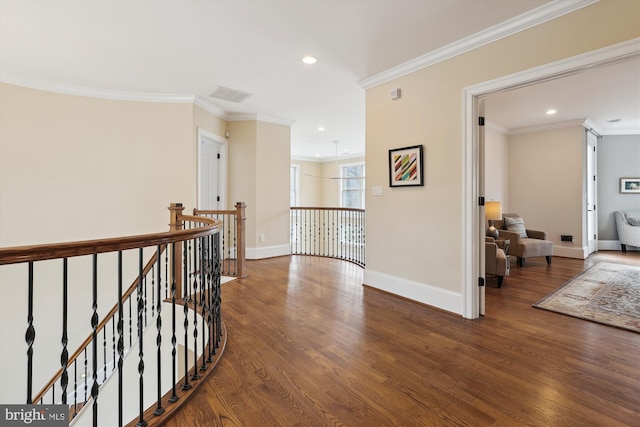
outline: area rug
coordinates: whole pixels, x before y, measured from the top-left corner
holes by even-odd
[[[640,267],[601,262],[568,282],[561,288],[548,295],[533,305],[535,307],[568,315],[633,331],[640,333]]]

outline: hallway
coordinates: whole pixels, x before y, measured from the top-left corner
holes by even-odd
[[[297,256],[247,262],[248,277],[223,285],[223,316],[229,332],[226,352],[210,377],[167,426],[178,427],[209,425],[265,426],[354,426],[535,425],[628,426],[640,419],[640,334],[532,308],[532,304],[599,260],[640,265],[640,253],[600,252],[585,260],[555,257],[549,268],[543,258],[531,260],[524,269],[515,266],[500,290],[490,278],[487,290],[487,317],[472,321],[361,286],[362,270],[349,263],[331,259]]]

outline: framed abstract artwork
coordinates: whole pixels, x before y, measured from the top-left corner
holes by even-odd
[[[389,184],[391,187],[414,186],[424,186],[423,153],[423,145],[412,146],[389,150]]]
[[[636,194],[640,193],[640,178],[620,178],[620,193],[636,193]]]

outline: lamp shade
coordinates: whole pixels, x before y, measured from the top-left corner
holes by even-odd
[[[485,204],[485,216],[487,220],[500,220],[502,217],[502,210],[500,201],[487,201]]]

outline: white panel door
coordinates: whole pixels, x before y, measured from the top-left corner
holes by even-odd
[[[200,142],[200,150],[199,171],[200,193],[199,197],[200,203],[199,209],[204,210],[212,210],[219,209],[218,173],[219,149],[219,143],[203,137]]]

